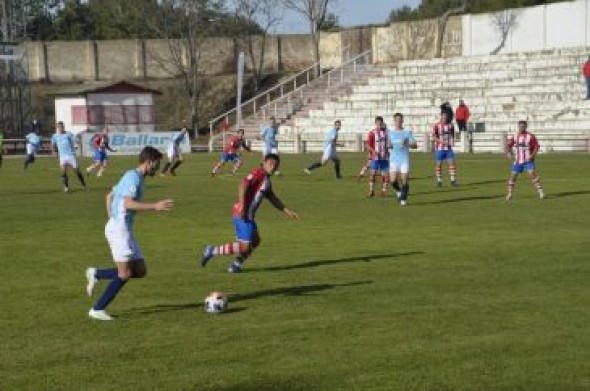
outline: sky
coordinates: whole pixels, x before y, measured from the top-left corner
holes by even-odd
[[[408,5],[415,8],[422,0],[333,0],[334,4],[329,11],[337,15],[341,26],[346,27],[369,24],[376,24],[384,23],[392,9]],[[284,34],[303,33],[307,33],[309,28],[304,19],[296,13],[292,11],[286,11],[282,22],[275,28],[275,32]]]

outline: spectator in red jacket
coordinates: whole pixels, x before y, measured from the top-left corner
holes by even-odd
[[[585,77],[587,90],[586,100],[590,99],[590,55],[585,63],[582,70],[583,76]]]
[[[455,116],[458,128],[460,132],[466,131],[467,129],[467,121],[468,123],[470,117],[470,113],[469,109],[463,100],[459,100],[459,105],[456,109]]]

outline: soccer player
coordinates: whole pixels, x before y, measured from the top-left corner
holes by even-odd
[[[89,175],[98,167],[97,177],[101,177],[103,173],[107,166],[108,159],[106,151],[117,152],[111,148],[109,144],[108,129],[107,127],[104,127],[101,133],[96,135],[92,139],[92,144],[95,150],[94,156],[94,160],[93,164],[86,169],[87,175]]]
[[[329,131],[326,135],[324,141],[324,149],[323,154],[321,160],[313,163],[307,168],[303,171],[308,175],[311,175],[311,171],[323,166],[330,160],[334,162],[334,167],[337,180],[342,178],[340,171],[340,160],[338,157],[336,150],[337,146],[342,146],[338,142],[338,134],[341,127],[341,121],[337,119],[334,123],[334,128]]]
[[[53,155],[56,156],[56,149],[59,156],[59,161],[63,186],[64,184],[64,192],[69,192],[69,179],[67,173],[68,166],[75,171],[77,176],[84,189],[87,189],[84,178],[78,166],[75,154],[74,143],[74,135],[65,131],[63,122],[59,121],[56,128],[56,132],[52,137],[51,142]]]
[[[251,150],[247,145],[244,138],[244,130],[239,128],[237,135],[232,137],[224,150],[220,160],[214,167],[211,173],[212,177],[216,175],[218,171],[223,165],[229,161],[233,163],[232,175],[236,173],[242,164],[239,153],[240,148],[250,152]]]
[[[236,241],[217,246],[207,245],[201,259],[201,264],[204,268],[213,256],[236,255],[236,259],[230,265],[228,272],[233,273],[239,273],[242,269],[244,263],[260,243],[260,238],[255,220],[255,214],[264,198],[268,199],[275,208],[283,212],[290,218],[298,219],[298,214],[286,207],[273,191],[270,179],[274,172],[279,168],[280,162],[279,156],[275,154],[267,154],[264,159],[262,166],[252,170],[248,176],[241,181],[238,198],[233,207],[233,221],[236,233]]]
[[[369,131],[368,135],[367,144],[371,161],[371,173],[369,177],[369,197],[374,197],[374,192],[375,180],[377,172],[380,171],[382,179],[382,183],[381,196],[385,196],[387,192],[389,173],[389,142],[387,129],[381,116],[377,116],[375,119],[375,128]]]
[[[142,202],[144,180],[146,176],[154,176],[158,169],[162,155],[157,149],[147,145],[139,154],[139,164],[137,168],[127,171],[106,197],[106,207],[109,218],[105,228],[105,233],[116,268],[100,269],[91,267],[86,270],[88,296],[92,296],[95,287],[99,280],[111,280],[103,293],[90,310],[88,314],[90,318],[100,320],[112,320],[112,317],[104,310],[130,278],[141,278],[145,276],[147,271],[144,256],[134,236],[133,229],[134,214],[138,211],[167,211],[173,208],[173,200],[165,199],[152,203]]]
[[[165,176],[170,169],[170,175],[175,176],[176,174],[175,170],[182,164],[181,145],[184,141],[188,133],[188,130],[185,124],[181,130],[180,133],[174,136],[168,148],[167,153],[168,161],[162,170],[161,176]]]
[[[276,139],[278,132],[279,125],[276,120],[274,116],[269,117],[269,125],[261,130],[260,135],[264,141],[263,152],[263,157],[269,154],[273,153],[278,155],[278,142]],[[276,171],[275,174],[280,175],[280,171]]]
[[[36,154],[41,146],[42,137],[38,133],[37,128],[31,127],[30,132],[25,136],[26,142],[26,151],[27,155],[25,159],[24,166],[25,171],[30,164],[34,163]]]
[[[442,163],[446,160],[448,165],[451,185],[455,187],[457,186],[456,175],[456,166],[453,148],[455,133],[454,125],[448,121],[448,113],[445,111],[441,111],[440,122],[435,124],[431,130],[431,134],[434,143],[435,159],[435,171],[437,184],[438,188],[442,186]]]
[[[388,130],[389,141],[391,145],[390,164],[390,179],[393,187],[396,191],[398,200],[401,206],[406,206],[409,192],[409,175],[410,159],[409,148],[416,149],[417,144],[412,134],[411,130],[404,128],[403,121],[403,115],[397,112],[394,116],[394,124],[393,128]],[[398,180],[401,179],[401,188]]]
[[[526,120],[520,120],[518,123],[519,130],[517,134],[509,136],[507,144],[507,155],[510,159],[514,158],[514,163],[512,167],[512,171],[508,181],[508,191],[505,200],[510,201],[513,197],[513,193],[516,180],[519,174],[526,170],[530,178],[533,185],[537,191],[540,199],[543,199],[545,196],[541,181],[535,170],[535,159],[538,152],[539,152],[540,146],[534,134],[530,133],[527,129],[528,125]]]

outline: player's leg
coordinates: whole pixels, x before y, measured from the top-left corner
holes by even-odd
[[[330,157],[328,153],[324,152],[320,161],[316,161],[311,163],[304,171],[306,174],[310,175],[312,171],[326,164]]]
[[[389,171],[390,181],[392,186],[396,192],[396,195],[398,199],[399,200],[401,196],[401,189],[400,184],[398,179],[399,177],[399,167],[396,163],[392,162],[390,166],[390,173]]]
[[[402,206],[407,206],[407,200],[409,193],[409,162],[405,162],[400,166],[401,188],[401,193],[399,199]]]
[[[368,184],[369,190],[368,197],[373,197],[374,195],[374,188],[378,166],[378,160],[374,159],[371,162],[370,170],[371,169],[368,180]]]
[[[60,162],[60,171],[62,183],[64,187],[64,191],[65,193],[69,192],[69,178],[67,174],[67,169],[68,165],[67,162]]]
[[[175,160],[170,170],[170,172],[174,177],[176,174],[176,170],[182,163],[182,156],[178,153],[175,158]]]
[[[70,162],[70,167],[74,170],[79,181],[84,189],[87,189],[84,176],[78,166],[77,161],[75,157],[71,157]]]
[[[451,185],[455,187],[457,186],[456,169],[456,163],[454,153],[453,151],[448,151],[447,164],[448,162],[449,173],[451,184]]]
[[[365,176],[370,167],[371,161],[372,160],[368,159],[363,163],[363,165],[360,170],[358,175],[357,176],[357,181],[358,181]]]
[[[437,186],[440,187],[442,186],[442,163],[444,159],[445,156],[444,151],[436,151],[435,154],[435,174]]]
[[[103,174],[108,165],[108,159],[105,152],[105,155],[99,165],[99,169],[97,173],[97,177],[101,177]]]
[[[236,174],[239,169],[242,165],[243,164],[242,161],[239,156],[235,155],[232,157],[233,165],[232,174]]]
[[[538,194],[540,199],[546,198],[545,197],[545,196],[541,180],[534,168],[534,166],[533,165],[531,169],[530,165],[527,171],[529,175],[531,182],[535,188]]]
[[[240,251],[236,258],[230,265],[227,272],[233,273],[237,273],[241,272],[244,263],[251,255],[255,248],[259,247],[261,240],[257,228],[254,227],[250,235],[250,241],[240,241]]]
[[[520,170],[519,165],[515,164],[509,177],[507,184],[507,191],[506,200],[509,201],[513,198],[515,184]]]
[[[388,173],[389,169],[389,162],[385,160],[382,160],[380,169],[381,171],[381,179],[382,183],[381,196],[386,196],[388,187],[389,185],[389,177]]]
[[[234,216],[232,221],[233,221],[236,234],[236,240],[231,242],[226,243],[219,245],[207,245],[201,257],[201,266],[205,267],[212,258],[216,256],[239,255],[248,253],[252,235],[254,223],[249,220]]]
[[[336,179],[340,179],[342,178],[341,171],[341,162],[338,156],[334,153],[330,158],[334,164],[334,169],[336,177]]]
[[[216,175],[218,171],[229,159],[227,154],[222,154],[219,161],[218,162],[213,168],[211,173],[211,177],[212,176]]]

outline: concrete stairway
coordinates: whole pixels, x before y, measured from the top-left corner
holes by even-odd
[[[365,85],[356,85],[350,94],[326,101],[321,109],[314,105],[309,107],[309,115],[296,115],[291,132],[296,133],[325,133],[336,118],[343,120],[343,132],[364,133],[372,126],[375,115],[385,116],[387,123],[391,123],[393,114],[399,112],[404,113],[406,125],[420,132],[426,131],[439,117],[439,105],[446,100],[456,107],[459,99],[464,99],[472,113],[472,122],[485,122],[486,133],[509,132],[515,131],[517,119],[528,116],[530,129],[537,133],[546,133],[590,134],[590,101],[585,101],[585,83],[580,71],[590,52],[590,48],[583,47],[550,51],[486,56],[461,57],[446,59],[407,61],[383,70],[381,74],[373,74]]]

